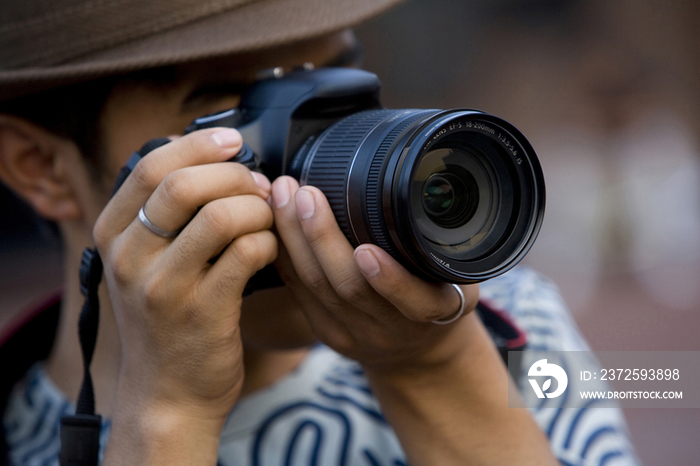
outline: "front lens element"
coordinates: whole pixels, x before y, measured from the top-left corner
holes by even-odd
[[[446,166],[446,171],[433,174],[426,180],[423,190],[423,207],[429,218],[441,228],[451,229],[461,227],[471,219],[476,211],[479,203],[479,193],[476,181],[472,175],[461,167],[456,165]]]
[[[454,205],[455,197],[454,189],[452,185],[443,174],[435,174],[426,181],[423,191],[423,206],[429,216],[436,219],[441,217],[448,213]]]
[[[455,260],[473,259],[483,253],[482,241],[493,231],[499,212],[502,208],[502,197],[500,193],[501,178],[494,167],[493,158],[487,139],[482,139],[480,135],[472,135],[467,139],[460,133],[454,137],[446,139],[442,146],[428,151],[419,159],[411,183],[410,203],[414,221],[422,237],[443,254]]]

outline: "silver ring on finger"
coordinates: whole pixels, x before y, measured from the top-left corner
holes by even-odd
[[[460,301],[458,310],[453,314],[445,318],[430,321],[434,324],[443,325],[451,324],[461,318],[465,311],[466,302],[464,294],[462,290],[459,286],[455,284],[450,284],[457,291]]]
[[[166,238],[174,238],[179,234],[181,230],[173,231],[169,231],[162,229],[151,222],[147,217],[144,210],[145,206],[140,209],[138,214],[138,218],[142,224],[152,232],[161,237]]]

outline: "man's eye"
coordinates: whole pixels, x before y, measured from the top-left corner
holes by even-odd
[[[198,87],[191,91],[184,100],[182,106],[185,110],[190,109],[203,108],[216,103],[224,99],[238,99],[245,91],[249,87],[251,83],[210,83]]]

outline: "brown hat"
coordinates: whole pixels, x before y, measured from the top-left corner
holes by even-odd
[[[388,8],[400,0],[4,0],[0,13],[0,101],[96,77],[234,53],[252,51],[321,35],[352,26]]]

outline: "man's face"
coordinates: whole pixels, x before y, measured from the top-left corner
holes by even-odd
[[[256,80],[262,72],[280,66],[287,72],[308,62],[318,68],[326,66],[355,66],[353,60],[357,58],[358,45],[350,30],[307,41],[264,51],[189,63],[175,68],[175,82],[157,86],[152,83],[127,81],[118,84],[108,100],[101,118],[104,148],[108,175],[113,179],[133,151],[139,148],[144,142],[157,137],[182,134],[185,127],[194,119],[200,116],[236,107],[240,99],[240,91]]]
[[[321,38],[258,53],[209,60],[180,66],[176,69],[174,82],[159,87],[151,83],[126,81],[118,84],[108,99],[101,117],[104,177],[91,201],[98,212],[103,208],[117,174],[132,153],[152,138],[181,134],[186,126],[196,117],[236,107],[239,101],[241,88],[255,81],[261,71],[277,67],[290,70],[311,62],[317,68],[330,65],[351,65],[357,45],[351,32],[346,31]],[[282,288],[255,293],[245,300],[241,324],[244,343],[249,347],[266,348],[291,348],[315,341],[306,321],[288,289]]]

